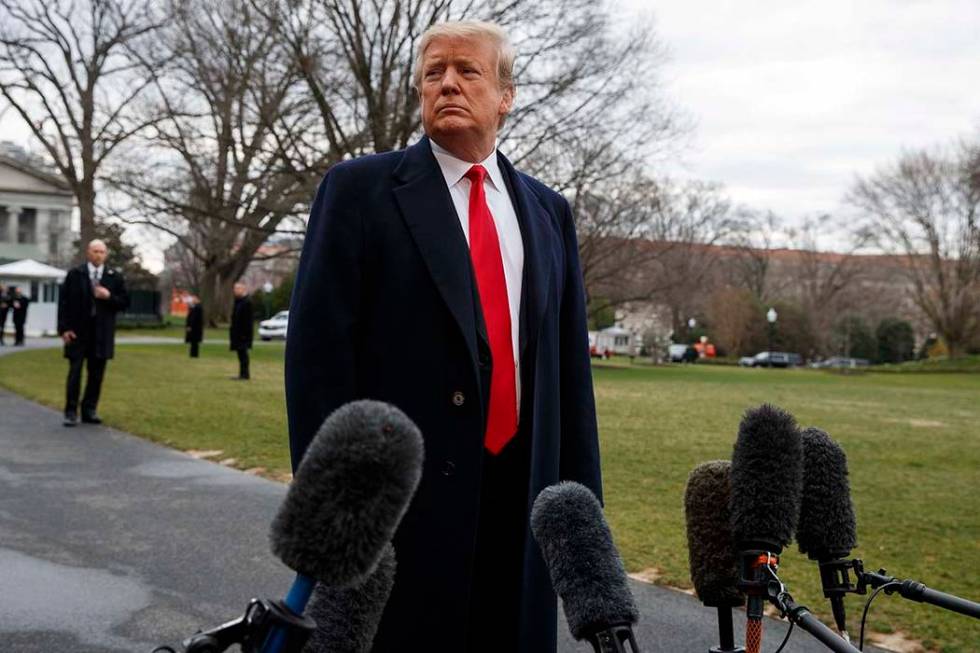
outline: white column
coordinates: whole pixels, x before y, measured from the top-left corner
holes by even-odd
[[[19,218],[22,208],[23,207],[17,206],[7,205],[8,225],[7,241],[11,244],[18,244],[17,234],[17,230]]]
[[[42,209],[36,209],[35,228],[35,243],[42,256],[42,262],[47,261],[50,256],[48,245],[49,237],[49,227],[51,210],[46,208]]]

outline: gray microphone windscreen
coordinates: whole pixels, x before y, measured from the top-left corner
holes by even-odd
[[[730,508],[731,478],[729,461],[713,461],[700,464],[689,475],[684,498],[687,537],[691,578],[698,597],[706,607],[736,607],[744,604],[744,596],[736,587],[739,580],[736,558],[736,551],[732,533]]]
[[[399,409],[383,402],[363,400],[349,403],[339,408],[326,419],[307,450],[271,528],[272,551],[288,566],[299,573],[329,585],[342,586],[358,581],[374,569],[386,543],[390,541],[413,495],[421,476],[423,453],[422,437],[414,423]]]
[[[765,404],[757,408],[747,411],[741,422],[732,457],[731,470],[732,487],[731,506],[733,533],[737,547],[766,548],[778,553],[792,540],[798,521],[802,489],[802,451],[799,430],[792,415],[774,406]]]
[[[636,624],[638,612],[627,582],[625,569],[596,496],[586,486],[573,482],[563,482],[544,489],[535,500],[531,514],[531,528],[549,570],[555,591],[561,597],[566,618],[573,637],[580,640],[615,625]]]
[[[318,583],[305,613],[316,621],[316,630],[304,648],[302,653],[369,653],[386,604],[394,584],[396,569],[396,558],[394,549],[390,543],[383,550],[382,557],[374,571],[359,583],[351,586],[339,588]]]
[[[801,432],[803,455],[803,491],[797,535],[800,552],[815,560],[833,560],[847,557],[853,548],[857,546],[856,521],[849,486],[847,460],[843,449],[824,431],[811,427]]]

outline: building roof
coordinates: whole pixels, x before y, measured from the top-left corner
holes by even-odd
[[[16,262],[0,265],[0,277],[45,280],[62,280],[68,272],[31,259],[24,259]]]
[[[51,192],[55,194],[72,195],[71,188],[65,179],[59,175],[42,169],[27,160],[15,157],[0,151],[0,166],[5,166],[36,179],[52,187]],[[16,189],[6,189],[9,190],[18,190]]]

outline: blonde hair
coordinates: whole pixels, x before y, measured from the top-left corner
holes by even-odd
[[[497,69],[498,81],[502,89],[514,89],[513,70],[516,52],[505,31],[494,23],[472,20],[450,21],[432,25],[422,35],[415,61],[414,74],[414,84],[416,89],[421,91],[423,56],[428,46],[435,40],[440,38],[457,39],[487,39],[493,44],[497,52]]]

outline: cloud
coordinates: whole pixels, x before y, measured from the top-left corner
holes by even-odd
[[[725,183],[735,200],[778,211],[790,218],[836,209],[856,174],[868,174],[906,149],[939,146],[976,131],[980,121],[980,4],[972,0],[889,1],[881,0],[809,2],[674,0],[653,3],[631,0],[624,6],[639,13],[652,10],[659,33],[672,56],[664,71],[669,95],[697,119],[693,150],[671,172]]]

